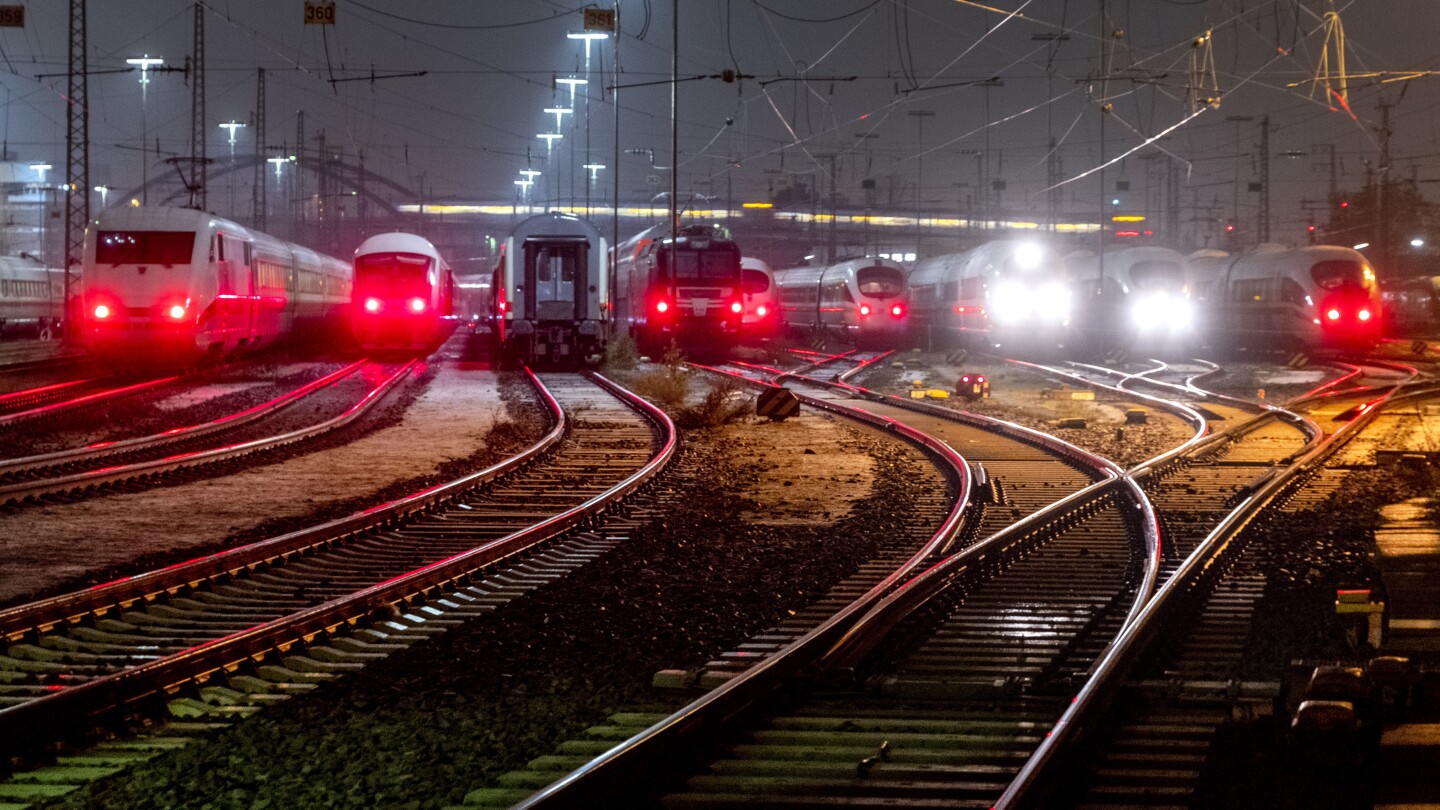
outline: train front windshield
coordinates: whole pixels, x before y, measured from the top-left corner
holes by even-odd
[[[394,253],[381,253],[362,256],[356,261],[355,275],[355,286],[365,295],[392,298],[411,296],[427,297],[433,278],[430,258],[416,254]]]
[[[97,264],[150,264],[171,265],[191,263],[196,235],[189,231],[178,232],[162,231],[101,231],[97,233],[95,260]]]
[[[901,295],[904,290],[904,279],[902,270],[890,267],[877,265],[861,268],[856,273],[856,284],[861,294],[874,299],[887,299]]]
[[[1373,271],[1358,262],[1347,260],[1329,260],[1316,263],[1311,270],[1311,275],[1317,285],[1326,290],[1337,290],[1345,288],[1358,288],[1368,286],[1367,282],[1372,281],[1374,277]]]
[[[702,249],[688,249],[683,246],[673,251],[667,246],[660,250],[660,265],[676,283],[725,283],[733,286],[738,285],[740,274],[740,258],[738,250],[713,247]],[[672,253],[674,260],[673,272],[671,266]]]

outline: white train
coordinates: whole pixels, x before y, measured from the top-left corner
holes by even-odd
[[[907,277],[917,339],[924,345],[935,343],[965,343],[1042,348],[1064,344],[1071,315],[1071,296],[1066,281],[1064,261],[1051,248],[1034,240],[1002,240],[985,243],[969,251],[923,259],[915,264]]]
[[[49,339],[60,327],[64,318],[64,274],[62,269],[47,267],[37,259],[25,254],[19,257],[0,257],[0,331],[10,332],[22,330],[36,334],[43,339]]]
[[[492,303],[491,337],[502,359],[531,364],[546,362],[557,364],[580,362],[604,354],[609,320],[610,282],[607,272],[608,242],[590,222],[572,215],[554,212],[531,217],[516,225],[502,245],[499,261],[492,275],[490,292]]]
[[[743,305],[742,330],[746,339],[774,337],[780,318],[778,291],[773,272],[767,263],[757,258],[741,256]]]
[[[450,266],[427,239],[413,233],[382,233],[368,238],[355,250],[352,301],[352,329],[362,347],[368,349],[426,350],[435,347],[455,326],[454,309],[455,283]]]
[[[1239,346],[1262,345],[1284,348],[1314,349],[1329,348],[1350,349],[1371,346],[1381,338],[1382,308],[1376,275],[1364,255],[1350,248],[1335,246],[1312,246],[1293,249],[1264,244],[1255,250],[1230,255],[1217,251],[1201,251],[1189,257],[1189,283],[1206,334],[1212,342]]]
[[[1188,287],[1186,258],[1176,251],[1158,246],[1108,247],[1102,255],[1088,251],[1072,253],[1065,260],[1074,302],[1074,330],[1079,338],[1101,347],[1145,345],[1150,348],[1173,347],[1187,344],[1194,339],[1195,317]]]
[[[350,303],[352,272],[349,263],[277,239],[201,211],[178,208],[114,207],[101,212],[86,233],[83,260],[82,340],[93,353],[144,362],[182,360],[265,344],[307,323],[329,320],[337,325]]]
[[[909,314],[905,269],[893,260],[874,257],[863,257],[845,260],[825,267],[797,267],[776,272],[782,322],[787,328],[798,332],[835,334],[858,345],[873,346],[893,346],[908,338]]]

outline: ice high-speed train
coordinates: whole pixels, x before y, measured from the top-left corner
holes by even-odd
[[[350,302],[352,269],[347,262],[245,228],[238,224],[198,210],[163,207],[113,207],[102,211],[86,231],[83,262],[82,340],[93,353],[139,362],[175,361],[271,342],[309,321],[339,320]]]
[[[26,330],[44,339],[49,339],[64,320],[64,273],[62,269],[46,267],[43,263],[27,254],[19,257],[0,257],[0,332]]]
[[[1033,240],[1002,240],[985,243],[969,251],[919,260],[909,272],[909,291],[917,339],[924,345],[938,343],[994,345],[1039,348],[1064,343],[1071,316],[1070,293],[1066,286],[1065,267],[1059,256],[1047,246]]]
[[[742,289],[744,310],[742,314],[742,328],[746,339],[773,337],[777,331],[780,316],[778,293],[773,272],[767,263],[757,258],[742,257]]]
[[[503,244],[490,284],[492,341],[503,360],[527,363],[573,363],[600,356],[605,350],[609,319],[610,285],[607,273],[607,242],[590,222],[572,215],[555,212],[533,216],[516,225]]]
[[[1210,342],[1237,345],[1262,345],[1306,349],[1329,348],[1362,348],[1373,344],[1381,337],[1382,309],[1376,275],[1364,255],[1350,248],[1335,246],[1312,246],[1292,249],[1264,244],[1255,250],[1229,255],[1215,251],[1201,251],[1188,259],[1190,284],[1200,320]]]
[[[906,341],[909,335],[909,305],[904,269],[898,262],[878,257],[850,258],[824,267],[797,267],[779,271],[775,273],[783,325],[795,332],[833,334],[861,346],[892,346]]]
[[[369,237],[355,250],[352,304],[352,328],[362,348],[417,350],[432,348],[447,336],[455,324],[453,312],[455,285],[450,267],[428,240],[415,234],[403,233],[385,233]]]
[[[1069,254],[1065,260],[1074,302],[1074,330],[1078,338],[1096,346],[1108,347],[1144,345],[1151,348],[1174,346],[1188,342],[1194,338],[1194,316],[1188,286],[1186,257],[1171,249],[1155,246],[1109,247],[1102,254],[1086,251]]]

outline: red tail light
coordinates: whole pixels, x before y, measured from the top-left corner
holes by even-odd
[[[168,308],[167,313],[170,318],[176,320],[182,320],[186,314],[186,308],[180,304],[175,304]]]
[[[1341,314],[1339,310],[1335,308],[1331,308],[1326,312],[1326,316],[1328,320],[1334,321],[1339,319]]]
[[[904,313],[904,309],[903,305],[897,304],[891,307],[891,314],[896,318],[903,317]]]
[[[381,308],[381,303],[379,299],[371,297],[366,299],[364,303],[365,310],[370,313],[378,313]],[[504,306],[502,301],[501,305],[502,311]]]
[[[862,316],[868,316],[871,312],[871,307],[867,304],[861,304],[859,307],[859,314]]]
[[[1371,312],[1367,309],[1361,309],[1357,314],[1358,319],[1363,322],[1368,321],[1371,317]]]
[[[416,297],[409,300],[409,309],[414,313],[423,313],[426,308],[426,303],[423,299]]]
[[[667,312],[669,310],[670,306],[668,302],[664,300],[660,300],[655,303],[655,308],[657,312],[662,314]]]
[[[730,306],[730,311],[735,314],[741,314],[743,311],[743,304],[738,301],[734,301]]]
[[[763,305],[759,305],[756,310],[757,317],[763,317],[767,316],[768,312],[768,308]]]
[[[98,320],[104,320],[110,318],[113,313],[110,306],[104,304],[97,304],[94,309],[94,317]]]

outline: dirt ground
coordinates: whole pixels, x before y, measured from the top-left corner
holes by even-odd
[[[493,424],[506,417],[493,371],[465,369],[445,362],[396,426],[384,428],[349,444],[239,473],[185,484],[56,505],[33,507],[0,516],[0,603],[43,590],[92,571],[105,569],[140,556],[213,543],[272,519],[305,515],[325,505],[376,493],[395,482],[436,471],[443,463],[475,454]]]
[[[831,521],[847,517],[854,503],[872,492],[875,458],[856,445],[853,439],[855,428],[842,427],[837,418],[803,409],[800,416],[778,423],[756,417],[724,429],[735,462],[759,472],[746,494],[755,504],[743,513],[746,521],[762,525],[813,524],[817,501],[826,504],[820,516]]]

